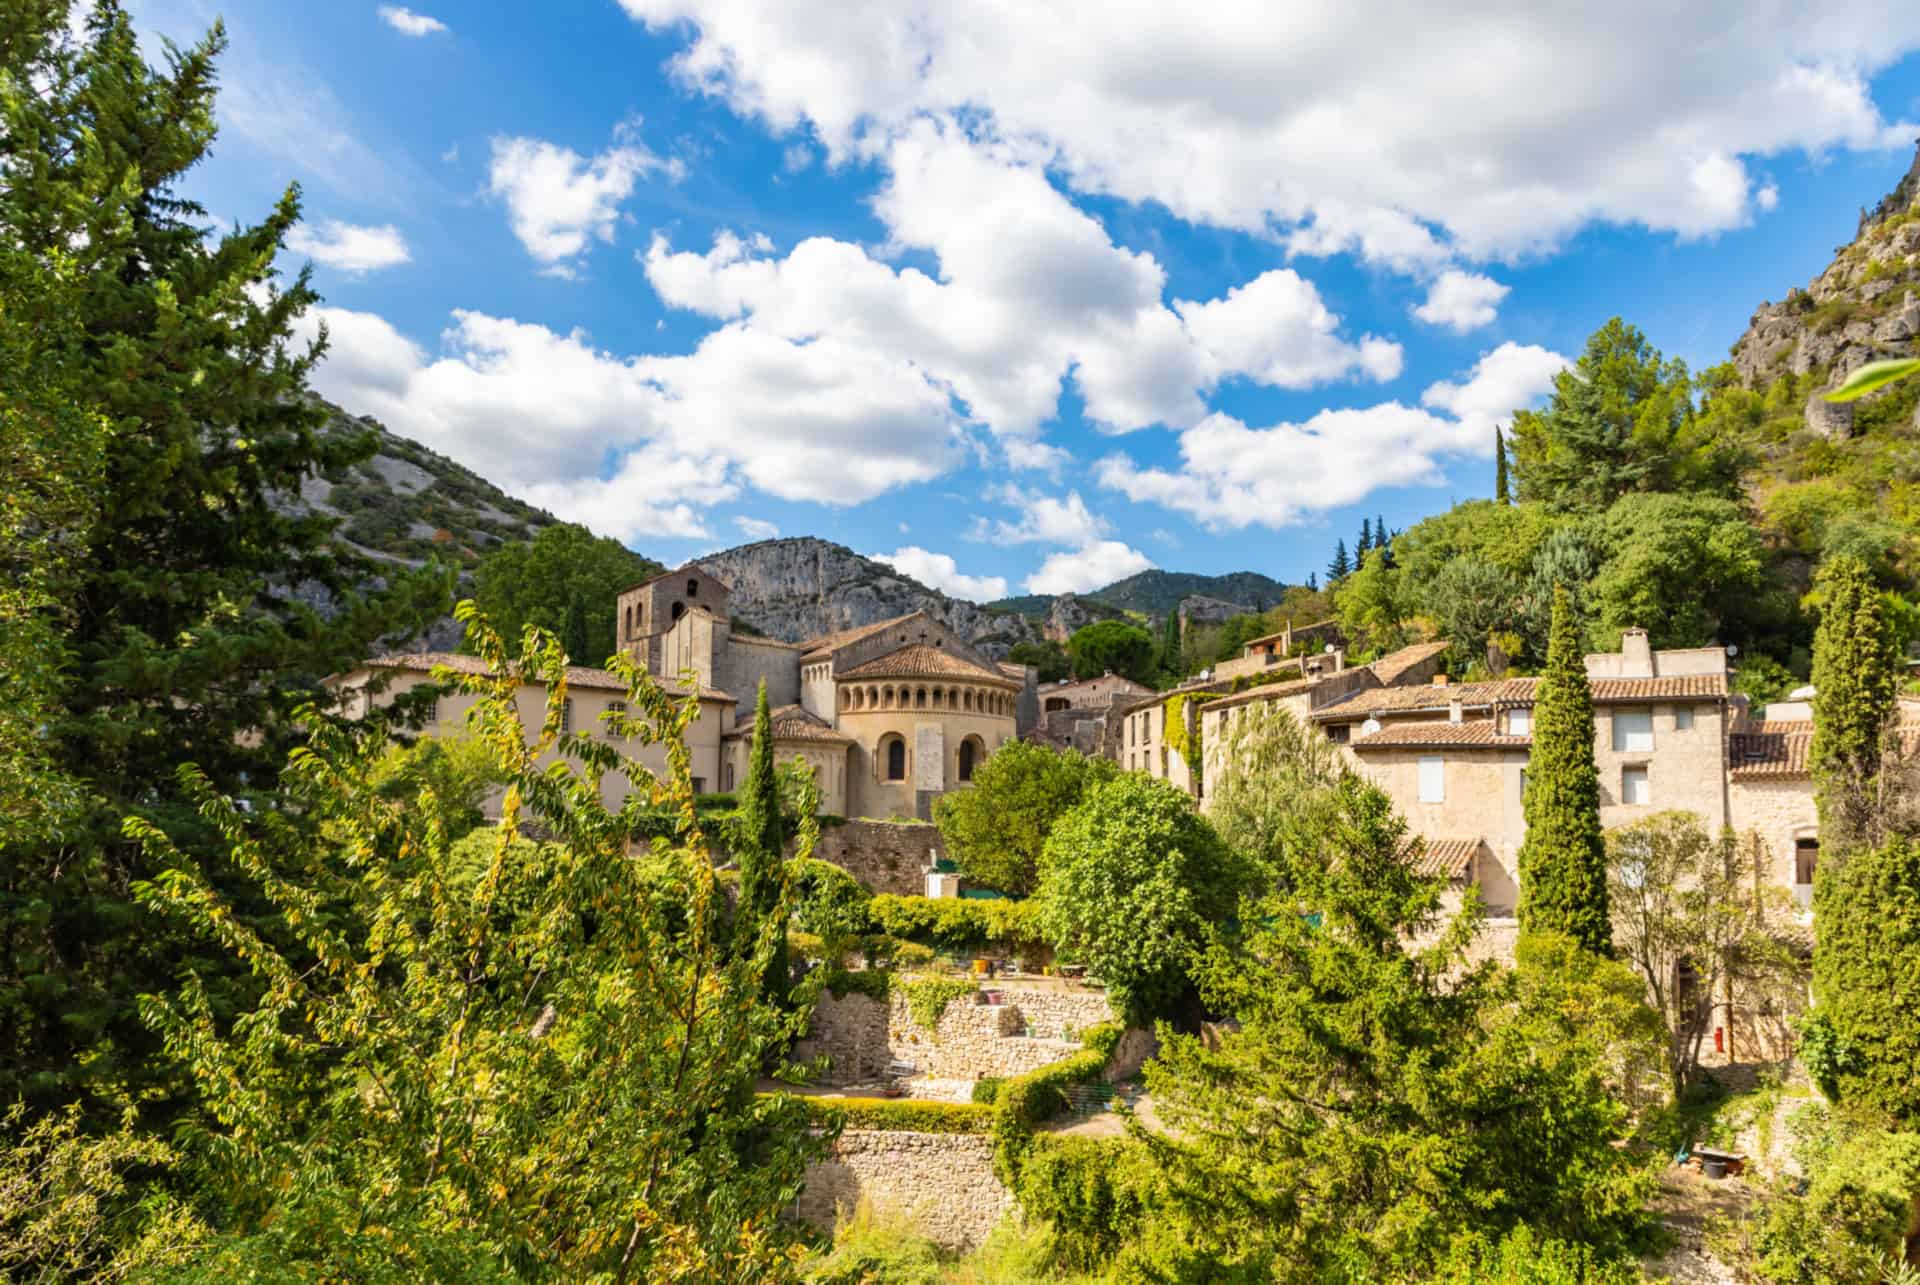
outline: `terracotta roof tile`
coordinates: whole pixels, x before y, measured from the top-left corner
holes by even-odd
[[[1453,880],[1464,879],[1474,859],[1484,847],[1483,840],[1478,837],[1468,838],[1443,838],[1415,836],[1409,844],[1406,854],[1418,873],[1431,877],[1443,877]],[[1416,844],[1420,851],[1413,851]]]
[[[775,741],[802,741],[844,745],[854,744],[853,738],[839,731],[798,704],[791,704],[774,709],[769,712],[770,730]],[[734,730],[726,734],[728,739],[751,737],[755,715],[749,713],[741,716]]]
[[[1456,722],[1438,720],[1402,722],[1387,725],[1371,735],[1353,737],[1349,746],[1356,751],[1384,748],[1437,747],[1508,748],[1527,749],[1531,743],[1530,736],[1518,736],[1499,733],[1494,719],[1484,719]]]
[[[1383,686],[1390,687],[1395,685],[1404,674],[1448,650],[1450,644],[1444,641],[1435,641],[1406,647],[1375,660],[1369,666]]]
[[[797,645],[804,651],[803,659],[825,658],[828,654],[841,648],[899,625],[921,613],[914,612],[861,626],[852,627],[803,641]]]
[[[1595,703],[1602,704],[1667,699],[1679,697],[1724,698],[1728,693],[1726,673],[1681,675],[1634,678],[1594,678],[1589,680]]]
[[[367,668],[391,668],[428,673],[436,667],[444,667],[463,674],[483,675],[489,672],[479,657],[443,652],[397,653],[371,659],[365,662]],[[567,684],[574,688],[625,692],[629,688],[626,682],[609,670],[569,665],[565,671]],[[684,694],[689,690],[687,685],[675,679],[655,676],[655,681],[668,692]],[[718,689],[702,686],[699,697],[704,700],[734,702],[734,697]]]
[[[1360,690],[1315,712],[1314,719],[1322,721],[1352,721],[1377,713],[1407,713],[1425,710],[1446,710],[1454,700],[1469,708],[1532,703],[1537,679],[1519,678],[1485,682],[1372,688]]]
[[[953,677],[985,680],[1008,686],[1019,686],[1017,682],[996,669],[984,667],[941,648],[922,643],[913,642],[834,677],[861,680],[906,677]]]
[[[1260,684],[1207,703],[1203,707],[1204,712],[1214,712],[1253,703],[1297,695],[1307,692],[1319,684],[1319,679],[1297,679],[1288,682]]]

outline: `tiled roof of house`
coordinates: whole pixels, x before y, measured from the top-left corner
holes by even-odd
[[[1454,700],[1469,708],[1532,703],[1537,679],[1519,678],[1485,682],[1369,688],[1358,691],[1315,712],[1314,717],[1322,721],[1350,721],[1381,713],[1407,713],[1425,710],[1447,710]]]
[[[1808,771],[1808,758],[1813,726],[1809,721],[1777,721],[1754,720],[1729,736],[1728,759],[1730,772],[1735,779],[1805,776]]]
[[[397,653],[371,659],[365,662],[367,668],[391,668],[428,673],[438,666],[468,675],[486,675],[489,671],[479,657],[443,652]],[[586,667],[568,666],[565,672],[568,686],[573,688],[618,691],[628,691],[628,683],[608,670]],[[656,676],[655,680],[663,689],[676,694],[684,694],[689,690],[687,685],[675,679]],[[701,700],[733,702],[734,697],[717,689],[703,686],[699,693]]]
[[[798,645],[804,652],[803,659],[822,659],[834,651],[899,625],[918,614],[914,612],[861,626],[852,627],[803,641]]]
[[[1019,686],[1018,682],[994,668],[985,667],[938,647],[914,642],[835,676],[843,679],[862,680],[889,678],[948,677],[984,680],[1007,686]]]
[[[1205,712],[1213,712],[1257,702],[1282,698],[1307,692],[1317,685],[1319,680],[1309,679],[1297,679],[1285,682],[1260,684],[1207,703],[1203,708]]]
[[[833,728],[826,722],[796,703],[771,710],[769,716],[771,734],[775,741],[799,741],[846,745],[854,744],[853,738]],[[750,737],[753,731],[754,715],[748,712],[740,717],[734,730],[726,734],[726,739]]]
[[[1411,721],[1390,724],[1369,735],[1353,737],[1349,746],[1356,751],[1384,748],[1462,747],[1481,748],[1529,748],[1532,738],[1501,733],[1492,718],[1457,722],[1442,720]]]
[[[1193,695],[1223,694],[1230,690],[1233,680],[1206,680],[1190,679],[1170,689],[1153,692],[1124,703],[1116,703],[1110,711],[1109,717],[1122,717],[1148,707],[1161,704],[1171,697],[1184,694]]]
[[[1416,836],[1409,846],[1407,854],[1416,871],[1424,876],[1460,879],[1465,877],[1474,859],[1484,846],[1480,837],[1464,838],[1441,838]],[[1418,844],[1420,849],[1417,853],[1413,851],[1414,844]]]
[[[1443,653],[1449,648],[1450,644],[1443,640],[1412,645],[1388,654],[1372,662],[1369,667],[1384,686],[1391,687],[1407,672]]]
[[[1727,675],[1723,672],[1711,674],[1678,675],[1632,678],[1595,678],[1589,680],[1595,704],[1623,703],[1691,697],[1700,698],[1724,698],[1728,695]]]

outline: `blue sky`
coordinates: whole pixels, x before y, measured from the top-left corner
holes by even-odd
[[[1835,1],[1813,15],[1701,0],[1680,17],[1653,1],[1559,15],[1531,2],[1445,6],[1208,6],[1208,15],[934,0],[577,0],[548,4],[144,0],[131,6],[146,31],[187,40],[223,14],[229,29],[219,143],[191,190],[221,220],[257,218],[289,180],[303,185],[307,222],[288,265],[313,260],[333,350],[314,383],[332,399],[457,458],[515,493],[670,563],[773,532],[835,539],[965,597],[1090,588],[1147,566],[1304,579],[1372,514],[1398,527],[1490,488],[1492,431],[1615,313],[1697,369],[1721,360],[1757,304],[1811,278],[1910,163],[1920,124],[1920,6]]]

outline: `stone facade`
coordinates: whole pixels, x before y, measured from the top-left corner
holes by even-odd
[[[957,1252],[971,1249],[984,1241],[996,1224],[1014,1208],[1014,1198],[994,1174],[992,1138],[981,1134],[930,1134],[850,1129],[834,1142],[830,1156],[807,1166],[804,1190],[794,1208],[795,1217],[823,1230],[831,1230],[838,1217],[853,1210],[864,1197],[872,1207],[904,1213],[933,1241]]]
[[[871,892],[901,895],[924,895],[926,869],[947,855],[939,829],[928,824],[900,823],[855,819],[840,825],[823,826],[814,856],[843,867]]]
[[[432,671],[437,665],[474,675],[485,671],[476,657],[445,653],[412,653],[381,658],[326,680],[329,687],[353,693],[346,707],[349,716],[361,716],[417,687],[435,683]],[[711,792],[721,788],[721,732],[730,722],[734,699],[729,693],[702,686],[698,718],[687,728],[686,740],[696,792]],[[601,719],[616,706],[625,706],[626,683],[608,671],[581,667],[568,668],[565,726],[573,731],[602,738],[612,736]],[[465,733],[467,716],[478,698],[461,692],[441,696],[421,733],[434,736],[456,736]],[[544,683],[523,683],[515,695],[516,710],[530,743],[539,733],[546,715],[548,691]],[[662,778],[668,771],[665,745],[626,741],[625,753]],[[630,790],[626,777],[610,773],[601,780],[602,801],[611,809],[620,807]],[[541,761],[543,767],[563,757],[552,750]]]

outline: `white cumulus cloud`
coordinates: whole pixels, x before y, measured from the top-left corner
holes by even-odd
[[[404,6],[382,5],[378,11],[380,18],[395,30],[412,37],[420,37],[449,30],[444,23],[430,16],[417,13]]]
[[[294,227],[287,237],[287,247],[295,253],[305,255],[321,265],[356,275],[408,262],[410,255],[402,234],[393,225],[359,226],[332,219],[311,224],[303,223]]]
[[[1463,383],[1437,382],[1424,391],[1421,408],[1394,401],[1363,408],[1321,411],[1302,422],[1253,427],[1230,415],[1215,414],[1181,434],[1179,468],[1143,468],[1122,453],[1106,457],[1096,468],[1099,483],[1139,502],[1155,503],[1186,514],[1209,529],[1224,530],[1259,525],[1277,529],[1302,522],[1312,514],[1358,502],[1378,488],[1440,483],[1444,463],[1451,458],[1491,455],[1495,426],[1508,422],[1513,411],[1537,401],[1551,390],[1554,376],[1567,366],[1567,359],[1542,348],[1508,343],[1483,356]]]
[[[961,572],[954,558],[916,546],[905,546],[890,554],[874,554],[872,558],[951,596],[975,602],[986,602],[1006,597],[1007,580],[1000,576],[971,576]]]
[[[1448,268],[1432,281],[1425,301],[1411,309],[1412,315],[1421,321],[1462,333],[1490,324],[1496,319],[1499,305],[1510,292],[1510,287],[1481,274]]]
[[[1108,533],[1109,523],[1089,510],[1077,490],[1059,498],[1009,485],[988,490],[987,499],[1015,509],[1019,515],[1018,520],[976,518],[969,538],[999,544],[1010,544],[1034,542],[1071,546],[1084,546],[1095,542]]]
[[[781,532],[779,526],[771,521],[744,515],[734,517],[734,525],[748,538],[756,541],[777,538]]]
[[[1083,593],[1098,589],[1155,566],[1145,555],[1120,541],[1103,540],[1091,543],[1079,549],[1052,554],[1022,583],[1028,592],[1038,594]]]
[[[629,197],[641,176],[673,168],[637,141],[637,123],[628,123],[616,131],[615,145],[592,157],[584,157],[570,148],[540,139],[521,137],[493,138],[488,192],[506,203],[511,229],[530,255],[553,275],[572,275],[575,263],[593,240],[612,243],[621,203]]]
[[[1520,0],[1410,7],[1381,0],[1308,7],[1275,22],[1271,5],[1116,6],[1085,0],[1042,5],[975,4],[966,0],[620,0],[627,12],[656,30],[691,33],[672,70],[685,83],[771,125],[818,141],[835,158],[871,156],[921,116],[967,112],[999,138],[1026,140],[1075,191],[1161,205],[1186,221],[1280,235],[1299,254],[1347,250],[1400,269],[1434,271],[1456,256],[1505,258],[1552,248],[1590,221],[1637,224],[1687,237],[1740,226],[1762,202],[1748,169],[1755,157],[1905,145],[1915,128],[1880,115],[1869,78],[1920,44],[1920,7],[1865,0],[1756,7],[1744,0],[1631,0],[1616,6],[1546,5]]]

